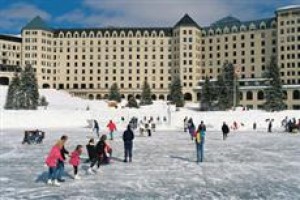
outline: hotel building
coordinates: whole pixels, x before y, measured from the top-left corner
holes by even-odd
[[[54,28],[45,23],[39,16],[35,18],[21,29],[21,38],[0,34],[0,84],[7,84],[15,71],[19,70],[19,66],[32,65],[36,71],[39,87],[65,90],[72,94],[83,98],[96,99],[107,98],[111,84],[117,83],[124,98],[128,98],[133,95],[139,99],[141,95],[143,82],[146,80],[150,85],[153,93],[152,99],[169,99],[169,86],[174,76],[179,75],[182,82],[184,97],[187,100],[196,102],[201,100],[201,85],[206,76],[215,80],[225,61],[232,62],[239,70],[240,105],[256,109],[261,107],[265,100],[263,76],[271,56],[276,56],[280,68],[286,103],[289,109],[300,109],[300,6],[289,6],[275,10],[275,17],[247,21],[242,21],[232,16],[228,16],[217,21],[206,27],[199,26],[187,13],[172,27],[117,27],[95,28]]]

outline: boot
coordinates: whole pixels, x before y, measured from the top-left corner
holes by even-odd
[[[52,185],[52,181],[53,180],[49,179],[48,178],[47,185]]]
[[[76,180],[80,180],[82,178],[78,175],[75,175],[74,178]]]
[[[128,162],[126,158],[122,161],[126,163]]]
[[[92,174],[94,174],[94,172],[92,168],[90,166],[87,171],[87,173]]]
[[[53,186],[55,186],[59,187],[60,185],[60,183],[55,179],[53,182]]]

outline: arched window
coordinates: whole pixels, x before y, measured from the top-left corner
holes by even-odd
[[[81,37],[84,38],[86,38],[86,32],[85,31],[81,33]]]
[[[125,37],[125,33],[126,32],[122,31],[121,30],[120,37],[124,38]]]
[[[263,91],[259,90],[261,91],[258,91],[257,95],[257,99],[260,100],[264,100],[264,95]]]
[[[59,38],[64,38],[64,35],[61,31],[59,34]]]
[[[159,100],[165,100],[165,99],[164,95],[160,94],[162,95],[159,95]]]
[[[246,99],[249,100],[253,100],[253,92],[251,91],[247,91],[246,95]]]
[[[0,85],[9,85],[9,78],[7,77],[0,77]]]
[[[45,82],[42,86],[43,89],[47,89],[50,88],[50,85],[46,83]]]
[[[141,37],[141,32],[139,31],[136,32],[136,37],[139,38]]]
[[[205,37],[206,35],[206,31],[203,30],[202,32],[202,36]]]
[[[110,36],[109,32],[107,30],[104,35],[105,38],[109,38]]]
[[[247,29],[245,25],[241,25],[240,30],[241,31],[246,31],[246,29]]]
[[[164,33],[165,32],[161,31],[160,30],[159,37],[164,37]]]
[[[190,93],[185,93],[184,96],[184,100],[189,101],[193,100],[192,99],[192,94]]]
[[[144,31],[144,36],[145,38],[149,37],[149,32],[148,31]]]
[[[286,100],[287,100],[288,94],[287,96],[287,91],[283,91],[283,99]]]
[[[209,35],[211,36],[214,35],[214,32],[211,28],[209,31]]]
[[[156,100],[157,98],[155,94],[154,94],[151,96],[152,100]]]
[[[157,35],[156,31],[152,31],[151,36],[152,37],[157,37]]]
[[[94,100],[94,95],[93,94],[89,94],[88,96],[89,100]]]
[[[101,94],[97,94],[96,97],[97,100],[100,100],[101,98]]]
[[[223,30],[224,33],[227,34],[230,32],[229,28],[227,27],[226,26]]]
[[[115,31],[113,31],[112,36],[114,38],[118,37],[117,36],[117,32]]]
[[[266,23],[265,22],[261,22],[260,25],[260,29],[266,29]]]
[[[78,32],[76,32],[73,34],[74,38],[78,38],[78,34],[79,36]]]
[[[293,93],[293,100],[299,100],[300,98],[300,91],[298,90],[294,90]]]
[[[256,28],[255,24],[251,23],[249,27],[249,30],[255,30]]]
[[[133,37],[133,32],[131,31],[128,32],[128,37],[131,38]]]
[[[236,26],[233,26],[231,30],[232,30],[233,33],[237,32],[238,30]]]
[[[67,38],[71,38],[72,36],[70,32],[67,32],[66,36]]]

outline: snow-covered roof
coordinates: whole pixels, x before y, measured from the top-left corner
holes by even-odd
[[[288,5],[290,6],[286,6],[278,8],[276,11],[277,12],[288,10],[293,9],[300,9],[300,5]]]

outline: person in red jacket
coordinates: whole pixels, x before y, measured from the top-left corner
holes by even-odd
[[[113,140],[113,135],[114,131],[118,130],[116,128],[116,124],[111,120],[110,120],[107,126],[110,132],[110,140]]]
[[[81,156],[83,146],[81,145],[77,145],[76,149],[71,153],[71,156],[69,162],[73,167],[74,171],[74,179],[78,179],[77,180],[81,179],[78,175],[78,167],[80,163],[80,154]]]
[[[58,141],[52,148],[48,155],[45,162],[49,168],[49,172],[47,184],[56,186],[60,186],[60,184],[57,179],[58,174],[57,167],[59,161],[62,161],[63,163],[63,159],[60,152],[62,147],[63,147],[63,143],[60,141]]]

